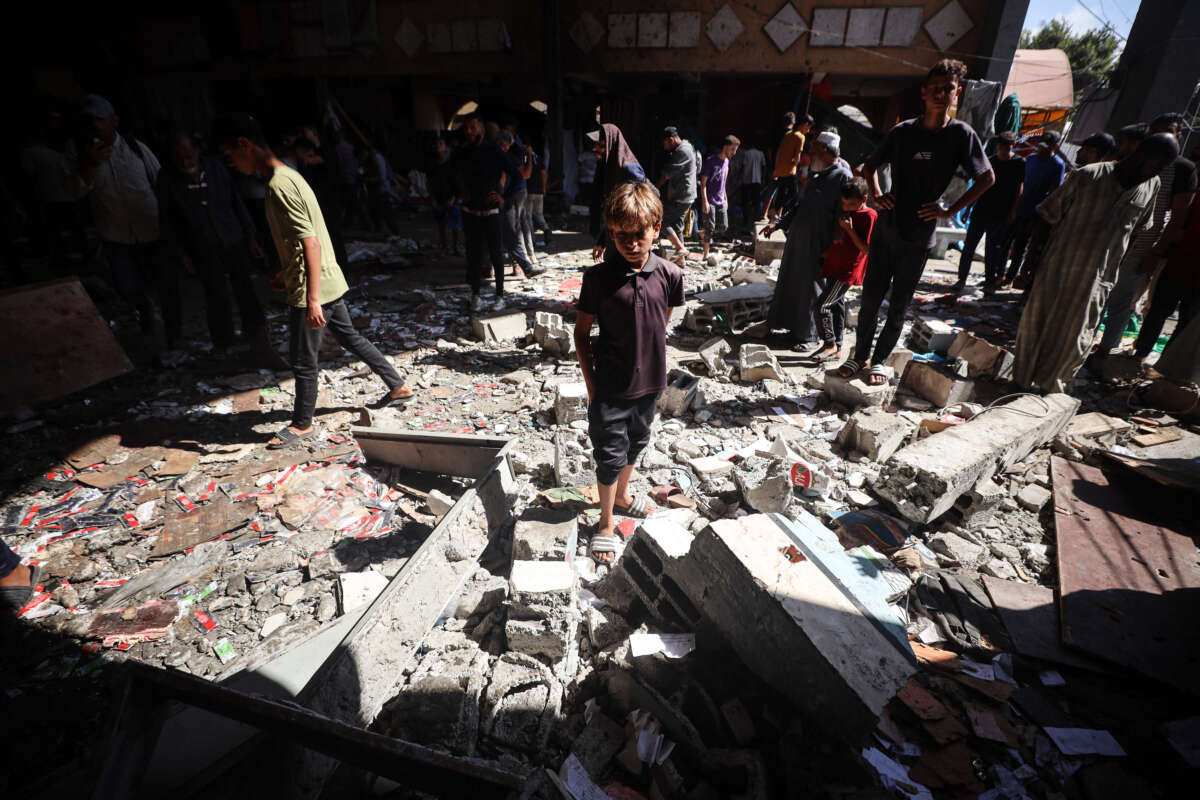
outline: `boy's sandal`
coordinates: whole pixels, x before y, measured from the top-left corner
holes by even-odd
[[[318,428],[314,425],[312,429],[306,433],[302,434],[296,434],[286,427],[276,432],[275,435],[281,442],[267,444],[267,450],[277,450],[290,448],[314,437],[318,433]]]
[[[845,379],[852,379],[862,370],[862,365],[858,362],[852,359],[848,359],[841,365],[836,370],[837,375]]]
[[[876,364],[871,367],[868,373],[866,383],[870,386],[877,386],[886,384],[888,380],[886,368],[880,364]]]
[[[610,565],[620,558],[624,545],[622,541],[614,534],[605,534],[597,533],[592,535],[589,545],[589,555],[599,564]],[[613,553],[613,558],[610,562],[599,559],[597,555],[602,553]]]
[[[644,518],[648,516],[656,510],[654,506],[647,497],[639,498],[635,497],[629,506],[625,506],[614,504],[614,511],[624,516],[639,518]]]

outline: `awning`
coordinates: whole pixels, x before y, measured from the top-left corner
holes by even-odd
[[[1004,93],[1017,93],[1022,109],[1070,109],[1073,105],[1073,82],[1070,64],[1065,52],[1059,49],[1041,50],[1029,50],[1017,49]]]

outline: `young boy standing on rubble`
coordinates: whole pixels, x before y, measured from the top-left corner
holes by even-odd
[[[877,212],[866,206],[867,184],[863,178],[855,177],[841,185],[841,212],[837,219],[837,229],[832,243],[823,255],[820,276],[822,291],[817,301],[816,322],[823,344],[812,356],[820,362],[837,357],[841,350],[845,315],[845,296],[849,286],[861,286],[866,268],[871,236],[877,217]]]
[[[282,267],[272,284],[285,286],[289,311],[289,358],[295,378],[295,398],[292,425],[278,431],[268,444],[269,449],[285,448],[311,438],[317,433],[313,420],[318,390],[318,356],[323,332],[327,325],[340,345],[354,354],[382,378],[389,389],[378,405],[400,404],[413,396],[413,391],[380,352],[354,328],[342,297],[349,289],[335,257],[332,243],[313,190],[301,175],[278,158],[267,145],[260,124],[248,114],[227,114],[216,121],[213,142],[235,169],[247,175],[257,173],[268,179],[265,209]]]
[[[601,517],[590,547],[594,558],[601,563],[612,563],[621,545],[614,532],[614,511],[629,516],[644,517],[654,508],[646,497],[635,500],[628,489],[636,458],[648,443],[658,398],[666,385],[666,328],[673,308],[685,305],[681,269],[651,253],[662,226],[663,208],[655,189],[645,181],[618,184],[604,201],[602,213],[612,241],[604,261],[585,271],[578,303],[574,338],[589,398],[589,433],[594,449]],[[593,322],[599,323],[599,336],[593,346],[590,335]]]

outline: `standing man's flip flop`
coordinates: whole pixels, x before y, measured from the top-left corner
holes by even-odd
[[[630,505],[626,506],[614,504],[614,512],[625,516],[639,518],[644,518],[655,512],[656,508],[649,498],[643,497],[639,498],[634,498]]]
[[[847,359],[837,370],[837,375],[845,379],[852,379],[862,370],[862,365],[858,362],[852,359]]]
[[[274,436],[280,440],[278,443],[270,443],[266,446],[268,450],[276,450],[290,448],[314,437],[319,432],[315,424],[312,429],[306,433],[302,434],[296,434],[286,427],[276,432]]]

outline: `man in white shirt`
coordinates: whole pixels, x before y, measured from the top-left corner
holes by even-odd
[[[740,179],[740,189],[744,223],[748,230],[753,231],[754,223],[763,217],[761,204],[763,179],[766,165],[765,154],[752,144],[748,144],[741,153],[742,157]]]
[[[156,186],[161,163],[147,146],[136,139],[127,139],[118,133],[119,119],[111,103],[101,96],[93,94],[86,96],[79,111],[91,126],[90,140],[77,142],[78,170],[68,177],[68,188],[74,198],[87,198],[119,294],[136,308],[140,325],[151,353],[158,362],[157,338],[154,331],[154,306],[148,288],[155,285],[159,293],[168,348],[173,348],[181,337],[182,319],[178,268],[166,262],[160,236]]]

